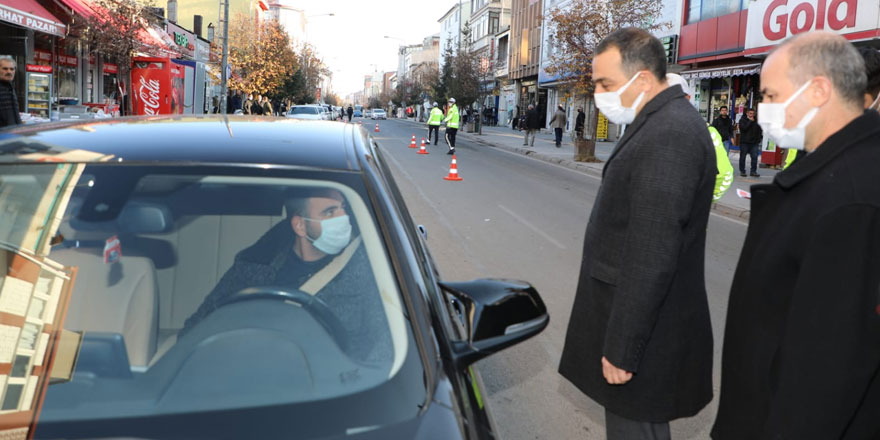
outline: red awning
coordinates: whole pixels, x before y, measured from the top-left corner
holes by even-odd
[[[19,26],[62,37],[66,36],[67,26],[58,19],[34,0],[4,0],[0,5],[0,20],[8,22]]]
[[[68,8],[69,8],[76,14],[80,15],[84,17],[92,17],[95,13],[90,5],[86,1],[82,0],[57,0],[62,4]]]

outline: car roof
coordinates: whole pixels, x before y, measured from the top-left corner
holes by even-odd
[[[46,161],[86,162],[93,160],[107,160],[108,155],[115,161],[138,162],[283,165],[310,168],[356,171],[361,169],[356,156],[363,155],[369,134],[359,125],[328,121],[317,121],[251,116],[198,115],[154,117],[127,117],[102,120],[70,121],[20,126],[10,130],[0,130],[0,163]]]

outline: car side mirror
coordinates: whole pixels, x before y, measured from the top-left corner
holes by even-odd
[[[550,323],[546,307],[535,288],[527,282],[495,279],[479,279],[469,282],[459,282],[439,283],[443,289],[460,301],[466,328],[466,340],[453,342],[453,361],[458,368],[463,368],[498,351],[526,340],[540,333]]]

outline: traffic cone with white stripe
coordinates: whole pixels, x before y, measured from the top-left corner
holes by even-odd
[[[420,150],[419,149],[418,154],[429,154],[425,146],[425,140],[426,139],[422,138]]]
[[[377,122],[375,126],[374,132],[380,132],[379,125]]]
[[[444,177],[444,180],[455,181],[462,181],[463,179],[458,175],[456,155],[453,155],[448,176]]]
[[[413,134],[409,148],[413,149],[417,149],[418,147],[416,144],[416,138]]]

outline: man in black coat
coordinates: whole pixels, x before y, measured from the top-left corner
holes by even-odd
[[[576,118],[575,129],[576,136],[580,139],[584,139],[585,121],[585,114],[582,108],[579,107],[577,110],[578,113]]]
[[[757,172],[758,158],[761,150],[762,130],[755,118],[755,111],[747,108],[745,117],[741,118],[739,125],[740,127],[740,156],[739,165],[742,178],[746,176],[746,157],[751,155],[751,165],[750,172],[752,177],[761,177]]]
[[[615,124],[630,124],[604,168],[603,178],[586,231],[580,276],[559,369],[561,374],[606,409],[606,430],[608,439],[669,439],[669,420],[696,415],[712,398],[713,339],[704,276],[706,232],[716,173],[715,151],[705,123],[678,86],[668,87],[666,80],[666,62],[663,44],[649,33],[634,27],[613,32],[597,47],[592,69],[598,107]]]
[[[712,126],[716,128],[720,135],[726,152],[729,153],[732,145],[732,139],[734,135],[734,121],[730,118],[728,108],[727,106],[721,106],[719,110],[719,114],[712,122]]]
[[[0,57],[0,128],[12,125],[17,125],[22,123],[19,112],[18,100],[13,83],[15,75],[16,65],[15,61],[11,56]]]
[[[880,439],[880,229],[880,186],[877,179],[880,161],[880,114],[863,110],[866,80],[863,61],[853,46],[841,36],[823,32],[800,34],[777,47],[764,62],[760,81],[764,98],[757,112],[765,133],[781,147],[807,150],[806,156],[776,176],[771,184],[752,185],[750,225],[735,274],[728,306],[722,361],[722,373],[718,415],[711,434],[714,439],[796,439],[801,440]]]
[[[523,146],[534,146],[535,137],[537,132],[541,126],[538,111],[533,104],[529,104],[525,117],[525,138]]]

